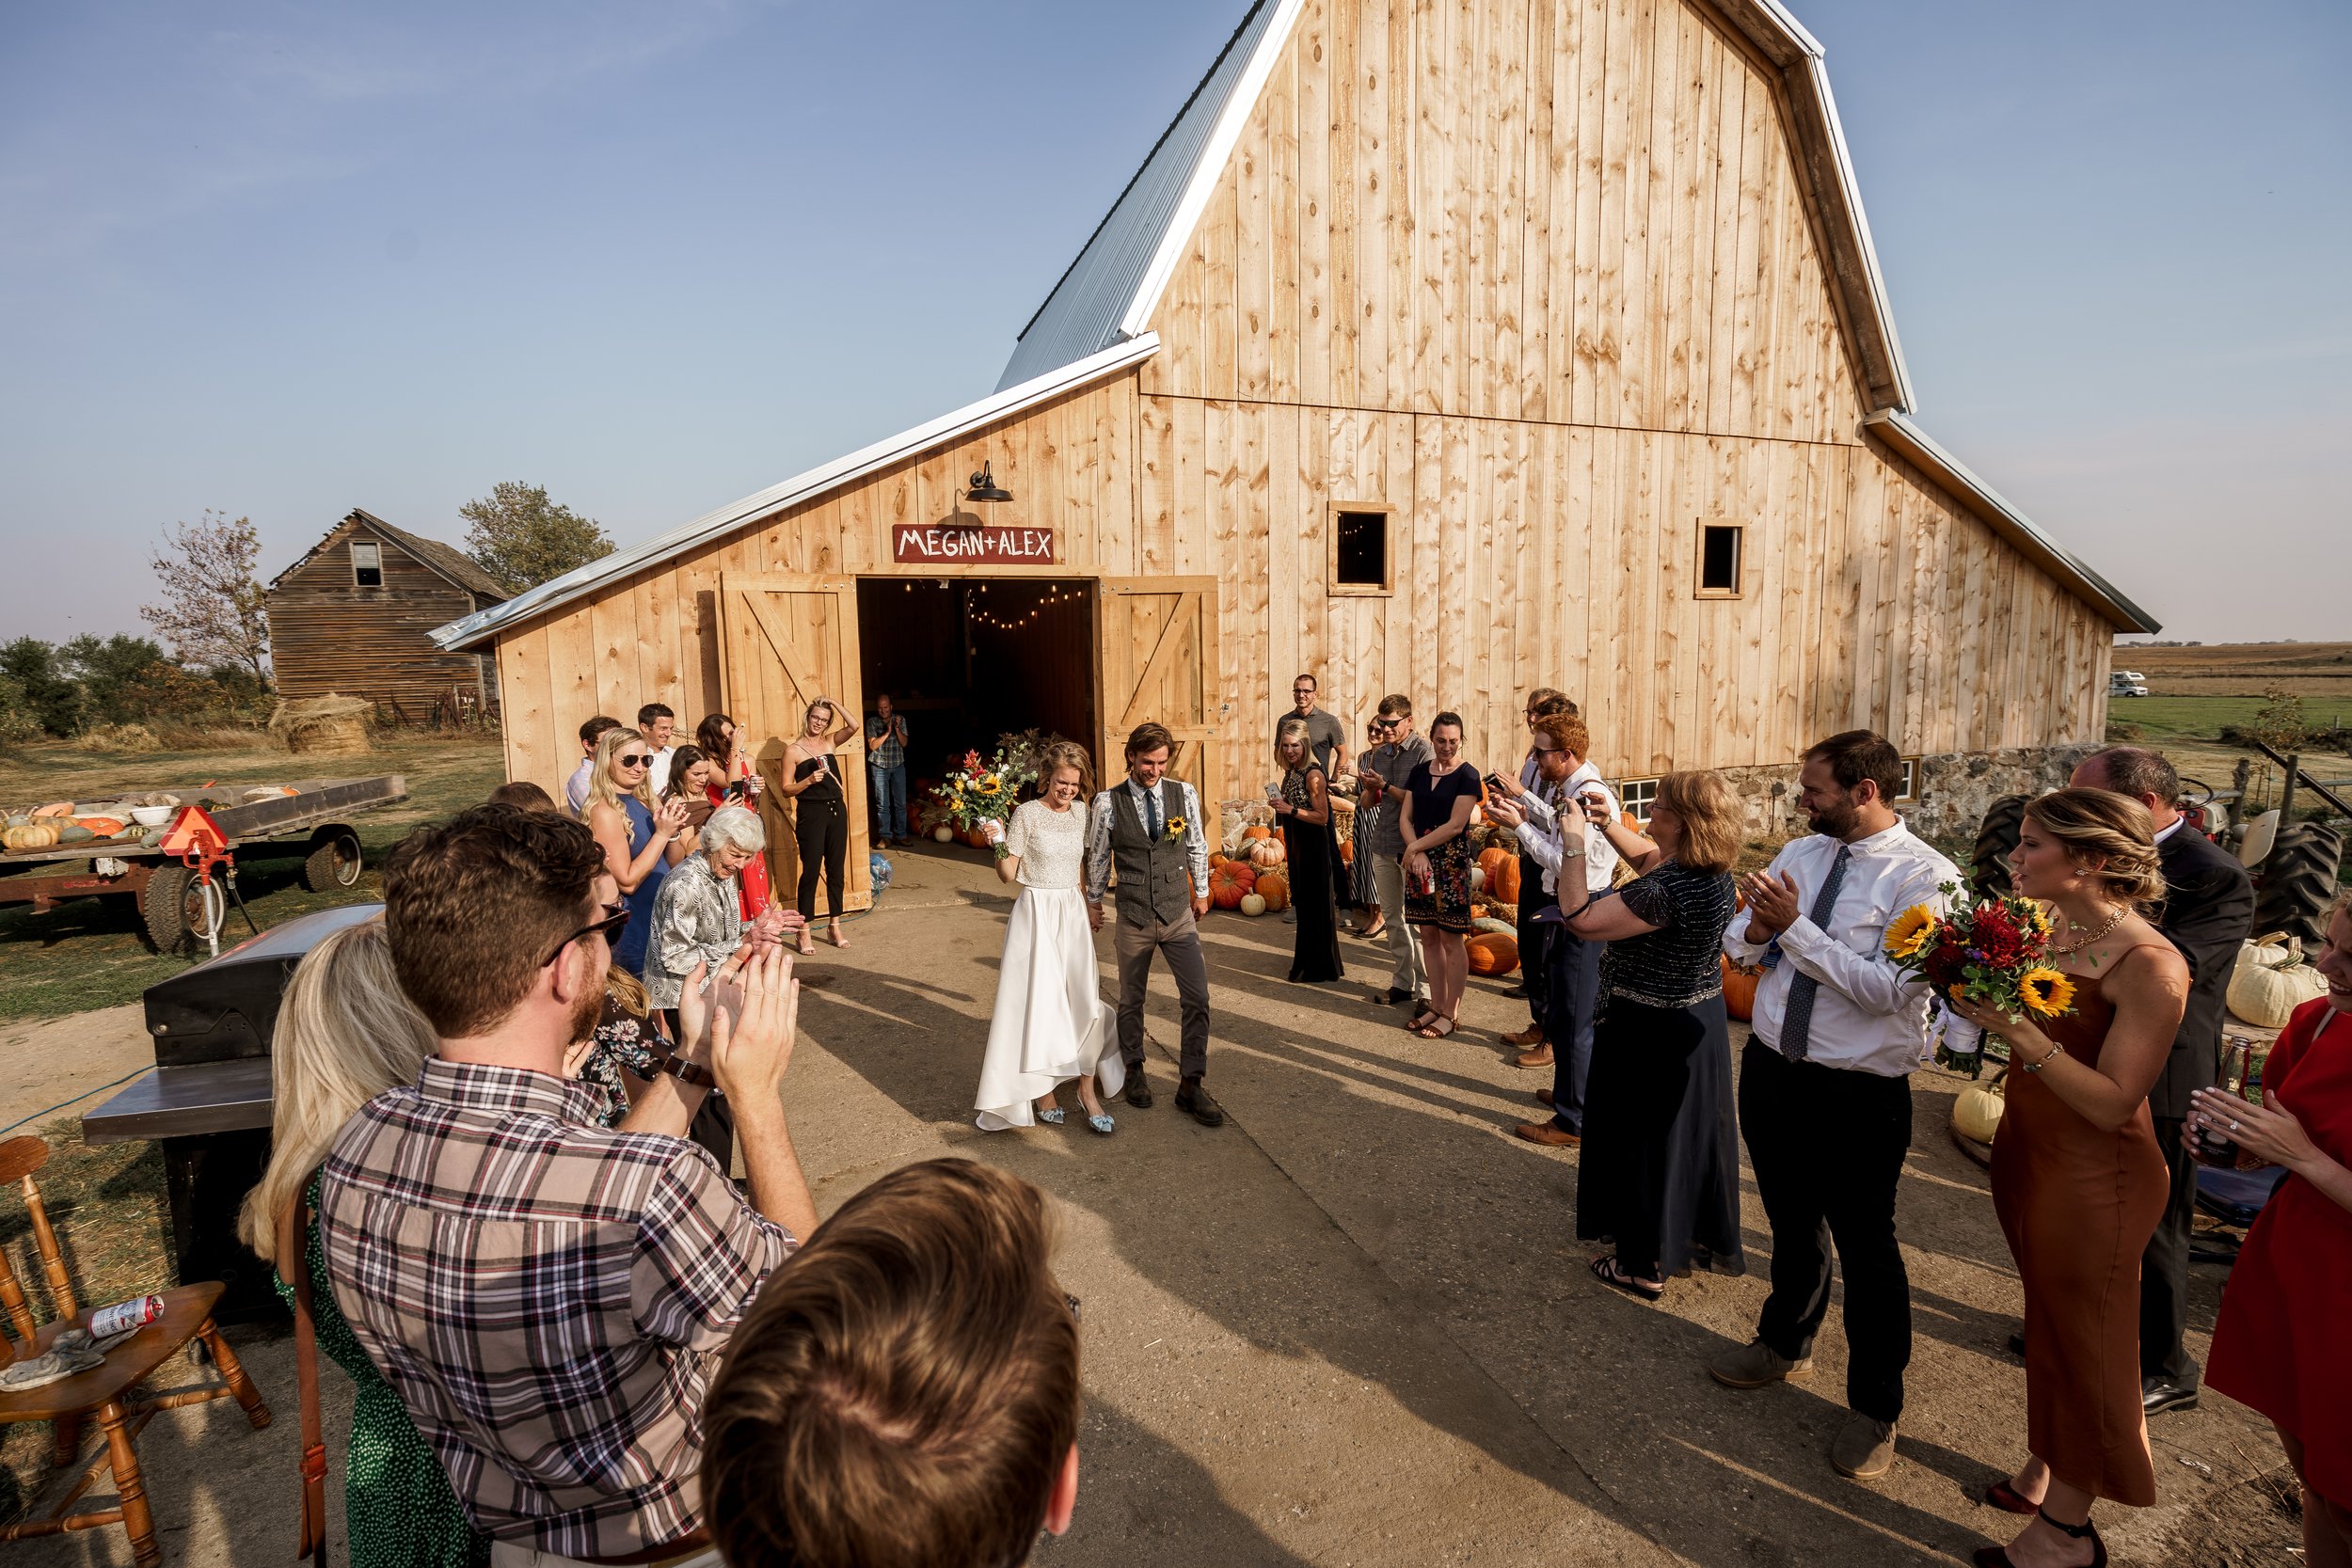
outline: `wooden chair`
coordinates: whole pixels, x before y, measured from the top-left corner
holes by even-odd
[[[108,1352],[103,1366],[26,1391],[0,1393],[0,1425],[37,1421],[54,1422],[53,1468],[73,1465],[87,1423],[94,1416],[105,1437],[80,1475],[46,1513],[0,1528],[0,1542],[121,1524],[140,1568],[162,1562],[133,1440],[157,1411],[233,1396],[256,1430],[269,1424],[271,1413],[212,1321],[211,1312],[224,1286],[205,1282],[167,1291],[163,1315]],[[0,1248],[0,1306],[16,1344],[0,1336],[0,1350],[9,1361],[43,1354],[67,1327],[87,1327],[88,1316],[78,1307],[56,1237],[32,1175],[50,1158],[45,1141],[25,1135],[0,1143],[0,1182],[19,1180],[57,1319],[38,1327],[23,1289]],[[218,1385],[159,1394],[144,1387],[147,1379],[191,1339],[201,1339],[223,1381]],[[117,1506],[75,1513],[69,1512],[103,1471],[114,1477]]]

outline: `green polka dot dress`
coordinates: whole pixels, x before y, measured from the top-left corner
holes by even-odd
[[[378,1372],[342,1318],[330,1287],[319,1229],[314,1219],[306,1231],[314,1323],[319,1349],[349,1375],[356,1387],[346,1459],[346,1526],[350,1568],[486,1568],[490,1542],[467,1520],[436,1453],[420,1434],[401,1401]],[[291,1312],[293,1289],[273,1271],[273,1282]],[[305,1199],[315,1212],[319,1185],[314,1176]]]

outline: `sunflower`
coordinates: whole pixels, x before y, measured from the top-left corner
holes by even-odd
[[[2062,973],[2046,967],[2038,967],[2027,972],[2017,980],[2020,998],[2028,1011],[2042,1018],[2056,1018],[2071,1011],[2075,992],[2074,983]]]
[[[1897,958],[1911,958],[1922,953],[1933,939],[1939,927],[1938,918],[1931,906],[1920,904],[1904,911],[1886,928],[1883,941],[1884,952]]]
[[[2045,938],[2052,934],[2054,927],[2048,912],[2039,902],[2026,901],[2024,905],[2026,927],[2036,934]]]

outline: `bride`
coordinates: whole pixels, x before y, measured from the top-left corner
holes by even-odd
[[[1089,1128],[1104,1135],[1115,1130],[1103,1100],[1120,1091],[1126,1069],[1110,1043],[1110,1015],[1101,997],[1089,915],[1080,889],[1092,772],[1088,752],[1073,743],[1057,740],[1043,752],[1041,798],[1018,806],[1008,830],[992,821],[984,832],[1009,852],[996,864],[1001,880],[1022,886],[1009,919],[993,1015],[976,1102],[976,1124],[984,1131],[1065,1122],[1056,1097],[1060,1082],[1074,1078]]]

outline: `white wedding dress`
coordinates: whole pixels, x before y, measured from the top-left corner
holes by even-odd
[[[1035,1124],[1033,1101],[1067,1081],[1093,1071],[1104,1101],[1119,1093],[1124,1082],[1124,1065],[1112,1044],[1111,1012],[1102,999],[1092,933],[1081,887],[1088,808],[1081,802],[1062,813],[1034,800],[1017,808],[1007,830],[1005,847],[1020,860],[1020,893],[1009,921],[994,1008],[976,1101],[977,1125],[989,1132]]]

